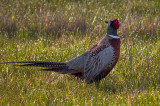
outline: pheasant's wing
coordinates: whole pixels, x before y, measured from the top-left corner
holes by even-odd
[[[90,50],[90,54],[87,59],[84,70],[84,76],[87,82],[91,82],[90,81],[95,79],[95,77],[99,75],[105,67],[111,63],[113,58],[113,50],[111,46],[105,47],[106,46],[101,46],[97,48],[91,51]]]
[[[90,53],[90,50],[95,48],[97,45],[96,43],[95,45],[94,45],[90,48],[84,53],[72,59],[67,62],[66,63],[68,67],[69,65],[69,69],[79,70],[80,69],[84,69],[85,63],[86,65],[86,60],[88,57]]]
[[[68,67],[69,65],[69,69],[73,69],[77,70],[83,68],[84,68],[86,59],[88,57],[89,53],[89,51],[86,51],[86,52],[72,59],[67,62],[66,63]]]
[[[69,69],[73,69],[77,70],[83,68],[84,68],[85,64],[86,64],[86,60],[88,57],[90,53],[90,50],[94,49],[95,47],[96,49],[97,44],[96,44],[91,47],[84,53],[72,59],[65,63],[69,66]]]

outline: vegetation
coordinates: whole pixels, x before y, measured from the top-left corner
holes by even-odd
[[[156,105],[160,105],[160,29],[159,12],[160,4],[160,0],[127,0],[81,0],[53,0],[55,1],[47,0],[1,0],[0,5],[0,62],[11,61],[38,60],[63,62],[83,53],[92,45],[101,39],[106,34],[106,25],[103,21],[118,18],[123,23],[118,33],[121,38],[121,56],[116,66],[108,76],[101,81],[99,88],[96,88],[94,84],[87,85],[84,81],[74,79],[67,75],[62,75],[52,72],[43,72],[38,68],[26,68],[14,66],[13,64],[0,64],[0,105]]]

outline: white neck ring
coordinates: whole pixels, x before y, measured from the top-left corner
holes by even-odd
[[[108,36],[115,39],[119,39],[121,37],[112,35],[107,34]]]

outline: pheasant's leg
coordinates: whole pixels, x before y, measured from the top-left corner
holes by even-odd
[[[96,81],[95,84],[96,88],[99,88],[99,85],[100,81]]]

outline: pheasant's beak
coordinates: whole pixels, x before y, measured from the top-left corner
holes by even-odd
[[[119,24],[120,27],[122,23],[121,22],[117,23]]]

